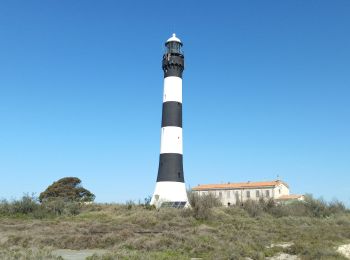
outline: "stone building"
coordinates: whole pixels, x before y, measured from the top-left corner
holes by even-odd
[[[258,200],[262,198],[267,199],[274,198],[277,202],[280,197],[282,202],[288,201],[289,199],[296,200],[302,200],[304,196],[300,195],[291,195],[290,193],[288,184],[280,180],[274,180],[276,181],[255,182],[235,183],[215,184],[211,184],[199,185],[191,189],[196,192],[200,195],[211,193],[218,197],[224,205],[229,206],[241,202],[248,200]]]

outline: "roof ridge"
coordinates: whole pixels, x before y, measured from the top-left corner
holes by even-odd
[[[229,188],[240,188],[249,187],[268,186],[277,186],[277,185],[282,183],[283,184],[289,188],[288,184],[280,180],[274,180],[272,181],[263,181],[249,182],[251,181],[246,182],[232,183],[231,182],[218,184],[205,184],[199,185],[193,188],[194,190],[199,189],[210,189]]]

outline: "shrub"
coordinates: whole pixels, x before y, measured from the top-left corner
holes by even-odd
[[[0,215],[7,215],[10,211],[10,205],[8,201],[4,199],[0,201]]]
[[[142,204],[143,203],[139,204],[142,205],[145,209],[149,210],[153,210],[156,209],[155,205],[151,205],[150,203],[152,198],[152,196],[146,196],[148,197],[144,198],[144,203]]]
[[[252,217],[256,217],[262,214],[264,211],[263,203],[259,201],[259,202],[254,201],[250,200],[247,200],[249,201],[244,202],[242,206],[241,207]]]
[[[305,205],[308,210],[312,216],[317,217],[325,217],[330,215],[330,212],[327,203],[322,199],[314,199],[312,195],[306,195],[305,198]]]
[[[329,210],[332,214],[343,213],[347,212],[348,211],[345,206],[344,203],[337,200],[334,200],[329,203]]]
[[[328,217],[335,214],[344,213],[348,212],[348,211],[342,202],[335,200],[329,203],[328,203],[322,199],[315,199],[310,195],[305,195],[305,201],[296,201],[285,204],[277,203],[272,199],[267,200],[261,199],[259,201],[255,201],[249,200],[240,205],[239,206],[245,210],[250,216],[255,217],[259,216],[263,213],[267,213],[275,217],[293,216],[304,217],[314,217],[319,218]]]
[[[42,203],[42,207],[49,213],[53,214],[54,215],[62,215],[64,211],[65,207],[65,203],[63,199],[57,198],[55,199],[51,199],[46,201]]]
[[[29,216],[40,219],[48,217],[52,217],[62,215],[76,215],[80,213],[82,205],[78,202],[66,202],[62,199],[54,199],[48,200],[40,204],[35,196],[24,195],[21,199],[17,200],[10,201],[4,200],[0,201],[0,215],[10,216],[17,215],[24,215]]]
[[[255,217],[259,216],[264,213],[268,213],[272,215],[273,215],[277,213],[280,206],[272,199],[267,199],[269,200],[263,199],[262,198],[258,201],[248,200],[241,204],[240,203],[240,207],[244,209],[251,217]]]
[[[45,191],[40,194],[39,198],[40,202],[46,201],[47,200],[60,198],[66,201],[70,201],[89,202],[94,201],[95,195],[86,189],[81,186],[81,179],[74,177],[65,177],[55,182],[48,187]]]
[[[199,220],[205,220],[210,218],[211,214],[211,208],[215,207],[222,206],[222,205],[219,199],[214,195],[209,193],[209,194],[200,195],[195,192],[189,192],[188,195],[189,202],[191,206],[191,209],[189,209],[194,217]]]
[[[76,215],[80,214],[82,206],[82,204],[77,202],[68,202],[70,203],[66,203],[65,212],[66,214],[71,215]]]
[[[135,207],[135,204],[132,200],[128,200],[128,202],[127,200],[125,204],[127,209],[130,210],[134,207]]]
[[[40,206],[37,200],[33,195],[31,196],[27,194],[26,194],[19,200],[15,200],[11,202],[4,200],[1,203],[0,209],[0,213],[7,215],[10,214],[28,214],[33,212],[37,210]]]
[[[24,195],[21,200],[17,201],[15,201],[13,205],[13,209],[15,210],[15,213],[26,214],[31,213],[37,210],[40,206],[38,203],[37,199],[34,198],[34,196]]]

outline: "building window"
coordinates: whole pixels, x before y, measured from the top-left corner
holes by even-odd
[[[222,198],[222,192],[220,190],[219,194],[219,198]]]
[[[227,198],[230,198],[230,191],[226,191]]]
[[[246,196],[249,200],[250,196],[250,191],[246,191]]]
[[[240,199],[239,198],[239,193],[237,190],[235,193],[235,202],[238,203]]]
[[[259,190],[256,190],[256,197],[259,198],[260,196],[260,194]]]
[[[269,198],[270,196],[270,194],[269,190],[266,190],[266,197]]]
[[[279,189],[279,194],[281,194],[281,189]]]

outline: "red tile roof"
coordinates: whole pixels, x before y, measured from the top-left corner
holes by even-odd
[[[191,189],[196,191],[203,190],[208,190],[227,189],[237,189],[256,188],[260,188],[275,187],[281,184],[282,184],[289,188],[289,187],[285,182],[278,180],[274,181],[256,182],[254,182],[236,183],[216,184],[211,184],[199,185]]]

